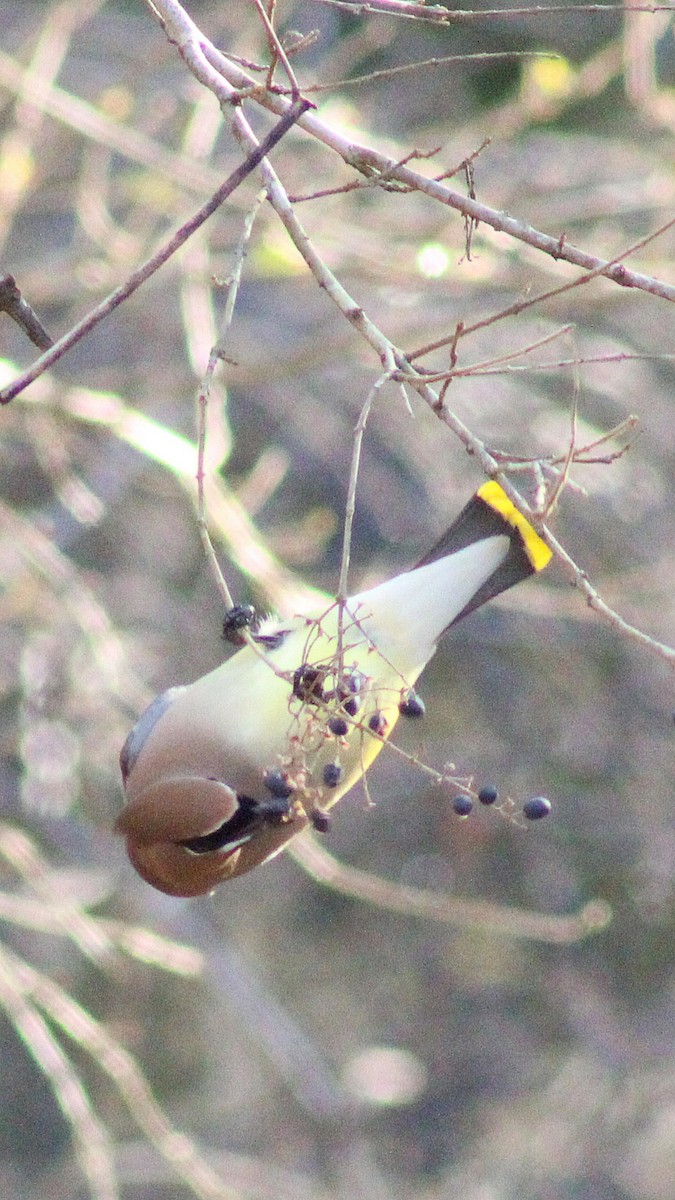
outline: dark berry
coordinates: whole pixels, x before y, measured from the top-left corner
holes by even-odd
[[[361,701],[358,696],[353,695],[345,699],[342,705],[343,708],[346,713],[351,716],[356,716],[361,706]]]
[[[323,773],[323,781],[325,785],[330,788],[337,787],[343,775],[343,769],[336,763],[329,763],[324,766]]]
[[[360,671],[346,672],[342,678],[338,690],[338,694],[341,699],[345,699],[350,695],[354,695],[363,691],[365,686],[366,680],[364,675]]]
[[[473,799],[468,795],[464,794],[460,794],[455,796],[452,803],[454,812],[461,817],[466,817],[473,811]]]
[[[223,638],[235,645],[243,645],[246,639],[242,636],[242,631],[249,629],[255,619],[255,609],[250,605],[237,605],[227,611],[223,621]]]
[[[415,719],[423,717],[425,713],[425,706],[423,701],[419,695],[413,691],[409,691],[401,700],[399,704],[399,710],[400,714],[406,717]]]
[[[331,818],[329,814],[320,809],[314,809],[310,815],[310,820],[313,827],[318,833],[326,833],[330,827],[331,822]]]
[[[369,727],[372,731],[380,736],[383,736],[387,728],[388,724],[387,720],[381,712],[377,711],[370,716],[368,723]]]
[[[293,694],[300,699],[309,703],[317,703],[324,699],[324,692],[323,685],[325,681],[325,670],[304,664],[295,671],[293,679]]]
[[[523,814],[527,820],[538,820],[548,816],[552,808],[551,802],[546,797],[538,796],[527,800],[523,805]]]
[[[342,717],[336,716],[329,717],[327,724],[330,732],[339,737],[344,737],[348,732],[349,727],[347,722]]]
[[[478,799],[480,803],[487,806],[495,804],[498,799],[498,789],[492,785],[485,785],[478,791]]]
[[[289,798],[295,789],[290,782],[286,773],[278,769],[272,769],[265,774],[264,781],[265,787],[276,797],[283,800]]]

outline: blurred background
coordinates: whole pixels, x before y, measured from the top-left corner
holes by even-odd
[[[446,795],[394,754],[382,754],[368,780],[374,808],[358,789],[341,803],[326,846],[337,858],[395,883],[547,914],[575,913],[593,898],[612,904],[613,923],[584,941],[564,946],[386,912],[313,882],[288,855],[194,903],[163,898],[135,877],[111,828],[121,802],[117,754],[138,711],[162,688],[193,679],[222,660],[222,606],[199,541],[194,502],[195,396],[224,313],[225,288],[259,184],[252,176],[171,262],[0,414],[0,921],[0,1194],[15,1197],[238,1197],[463,1200],[671,1200],[675,1171],[673,692],[669,663],[593,615],[559,566],[472,616],[447,639],[420,683],[428,718],[398,732],[397,741],[438,769],[448,762],[515,799],[547,794],[553,817],[526,830],[485,809],[458,821]],[[318,3],[279,3],[278,29],[318,34],[293,61],[304,87],[447,55],[517,52],[519,57],[460,61],[317,93],[320,115],[337,130],[397,158],[441,146],[432,170],[453,168],[491,139],[473,163],[477,199],[608,260],[672,217],[675,57],[670,13],[507,12],[444,27]],[[0,273],[10,273],[56,339],[133,270],[208,197],[242,157],[212,95],[198,85],[141,0],[0,0]],[[588,445],[635,413],[640,433],[611,464],[577,465],[555,519],[556,533],[610,605],[656,640],[672,639],[675,581],[673,309],[665,300],[599,279],[473,334],[462,346],[464,366],[518,350],[569,325],[569,331],[504,373],[455,379],[446,402],[489,447],[513,456],[565,455],[578,402],[577,445]],[[264,610],[305,584],[335,591],[354,425],[380,365],[310,277],[270,208],[259,207],[209,414],[209,520],[235,598]],[[296,210],[318,250],[371,318],[406,352],[574,278],[576,271],[480,225],[467,258],[462,218],[421,195],[367,188],[299,202]],[[431,546],[482,480],[475,462],[422,402],[391,388],[377,400],[365,438],[354,528],[352,580],[361,587],[411,564]],[[355,177],[335,155],[295,130],[275,152],[275,165],[292,196],[339,188]],[[248,61],[266,62],[267,46],[254,5],[193,0],[189,11],[215,45]],[[39,353],[6,314],[0,314],[2,384]],[[626,265],[672,280],[673,231],[665,232]],[[448,350],[424,361],[444,369]]]

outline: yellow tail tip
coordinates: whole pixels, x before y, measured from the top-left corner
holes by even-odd
[[[539,571],[546,567],[552,556],[551,550],[529,522],[518,510],[499,484],[492,480],[487,482],[479,488],[477,495],[495,511],[499,513],[520,535],[526,553],[532,565],[533,571]]]

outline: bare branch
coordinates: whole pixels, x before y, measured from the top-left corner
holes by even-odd
[[[239,1195],[223,1181],[188,1135],[174,1127],[158,1104],[135,1059],[90,1013],[54,982],[23,961],[11,955],[10,960],[24,995],[70,1038],[82,1047],[111,1079],[139,1128],[177,1176],[199,1200],[240,1200]]]
[[[112,1144],[106,1124],[97,1117],[93,1110],[87,1093],[74,1065],[33,1003],[31,989],[26,983],[24,963],[7,948],[0,947],[0,1004],[31,1057],[46,1078],[57,1102],[72,1131],[79,1165],[87,1181],[92,1200],[120,1200]]]
[[[458,62],[501,60],[540,58],[549,59],[558,59],[562,56],[552,52],[524,51],[501,51],[493,52],[471,53],[443,56],[371,71],[364,74],[322,84],[314,84],[303,87],[303,95],[315,94],[374,82],[380,79],[394,77],[426,68],[436,68]]]
[[[559,13],[589,13],[601,15],[616,15],[627,11],[650,13],[675,11],[672,5],[632,4],[627,5],[601,4],[539,5],[528,7],[476,10],[450,10],[441,5],[425,5],[408,0],[333,0],[315,0],[359,15],[374,14],[426,21],[436,24],[460,24],[482,19],[511,17],[524,18],[543,16]]]
[[[556,238],[545,234],[526,223],[452,190],[438,180],[429,179],[367,146],[350,141],[327,124],[315,113],[306,113],[297,124],[336,152],[348,164],[363,174],[381,176],[387,181],[396,180],[458,211],[464,216],[528,244],[557,260],[567,261],[588,271],[603,275],[622,287],[637,288],[672,302],[675,298],[675,285],[628,269],[621,262],[600,259],[574,246],[562,235]],[[222,99],[229,103],[233,101],[233,92],[250,96],[264,107],[278,114],[286,111],[289,101],[283,96],[267,92],[249,75],[229,60],[210,43],[175,0],[154,0],[153,4],[193,72]],[[217,81],[208,70],[209,64],[231,86],[232,92],[222,92]]]
[[[389,911],[464,928],[477,929],[497,935],[561,944],[576,942],[591,933],[601,931],[611,921],[611,908],[602,900],[590,901],[575,914],[567,916],[549,915],[459,898],[393,883],[338,861],[325,850],[310,833],[306,832],[292,842],[288,852],[315,881],[343,894]]]
[[[10,385],[0,391],[0,404],[6,404],[50,367],[153,275],[186,241],[242,182],[306,110],[310,102],[301,101],[288,111],[260,145],[256,146],[246,160],[236,169],[213,195],[177,232],[162,248],[139,268],[120,286],[57,342],[29,369]]]

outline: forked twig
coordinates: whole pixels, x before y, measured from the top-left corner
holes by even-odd
[[[294,100],[298,98],[300,91],[298,82],[285,50],[279,38],[272,22],[261,0],[254,0],[255,6],[262,21],[269,39],[273,55],[273,61],[268,73],[267,87],[271,87],[273,82],[274,60],[277,59],[282,63],[291,84],[291,95]]]
[[[78,1072],[34,1002],[33,990],[27,980],[27,972],[31,972],[33,978],[40,978],[37,973],[8,949],[0,946],[0,1004],[33,1061],[46,1078],[62,1113],[71,1128],[77,1159],[88,1185],[92,1200],[119,1200],[120,1193],[115,1168],[113,1147],[106,1123],[95,1114]]]
[[[399,371],[392,375],[414,389],[475,457],[488,477],[498,477],[508,497],[525,517],[533,521],[553,551],[570,570],[574,584],[582,590],[593,607],[626,634],[641,645],[647,646],[670,664],[675,664],[675,650],[628,624],[604,602],[568,554],[560,555],[561,546],[503,475],[501,466],[489,453],[485,445],[437,395],[421,374],[416,375],[404,355],[387,339],[322,261],[299,223],[276,173],[265,159],[260,167],[270,202],[317,281],[360,334],[377,352],[386,372]],[[238,95],[235,79],[246,89],[251,82],[239,68],[226,61],[201,33],[176,0],[153,0],[153,5],[176,40],[183,58],[199,80],[214,91],[222,103],[235,104]],[[478,203],[451,193],[446,187],[365,148],[349,145],[321,124],[315,114],[305,113],[299,124],[333,147],[360,169],[374,168],[460,209],[464,214],[521,237],[525,227],[502,214],[495,214]],[[595,277],[605,276],[625,286],[638,286],[675,300],[675,286],[657,284],[627,270],[621,260],[675,223],[675,217],[655,233],[634,243],[627,251],[606,262],[576,251],[572,255],[565,239],[547,239],[528,226],[525,241],[558,257],[582,265],[586,274],[546,294],[558,294]],[[238,106],[232,116],[234,132],[249,150],[257,145],[257,139]],[[289,101],[270,94],[262,97],[255,93],[262,104],[282,112]],[[526,300],[505,310],[502,315],[521,310],[530,303]]]
[[[203,206],[149,259],[128,277],[124,284],[117,288],[59,340],[11,384],[0,391],[0,404],[6,404],[56,362],[73,346],[94,328],[154,274],[218,208],[223,202],[259,164],[264,157],[311,106],[309,102],[301,100],[295,103],[261,143],[255,145],[244,163],[239,166]]]
[[[603,276],[611,277],[615,267],[622,265],[625,258],[633,254],[666,232],[675,225],[675,218],[672,218],[657,229],[634,242],[609,261],[597,265],[583,274],[557,287],[516,302],[499,311],[469,325],[462,323],[452,333],[414,350],[407,356],[409,363],[446,345],[456,346],[459,339],[479,330],[487,328],[499,321],[522,313],[549,300],[580,287],[594,279]]]
[[[506,213],[498,211],[448,187],[440,180],[429,179],[368,146],[354,142],[313,113],[304,113],[298,125],[337,153],[346,164],[363,174],[397,180],[409,188],[423,193],[469,218],[526,243],[558,260],[567,261],[587,271],[598,271],[620,286],[637,288],[675,302],[675,286],[627,268],[622,263],[610,264],[575,247],[563,237],[553,237]],[[233,95],[249,95],[265,108],[278,114],[285,111],[290,101],[284,96],[261,88],[251,76],[221,53],[197,27],[177,0],[146,0],[157,15],[195,76],[225,103],[232,103]],[[415,14],[429,19],[438,10],[415,5]],[[453,12],[448,16],[462,19],[462,14]],[[645,11],[653,11],[651,6],[645,6]],[[221,86],[226,81],[230,90]]]
[[[172,1124],[157,1102],[135,1059],[89,1012],[51,979],[5,949],[3,955],[11,967],[21,995],[30,1005],[29,1011],[41,1010],[56,1027],[83,1049],[112,1081],[138,1127],[176,1175],[199,1200],[241,1200],[239,1194],[229,1187],[207,1161],[191,1138]],[[111,1190],[100,1195],[112,1199],[117,1193]],[[55,1076],[50,1075],[53,1087]],[[97,1162],[102,1160],[99,1152]]]

